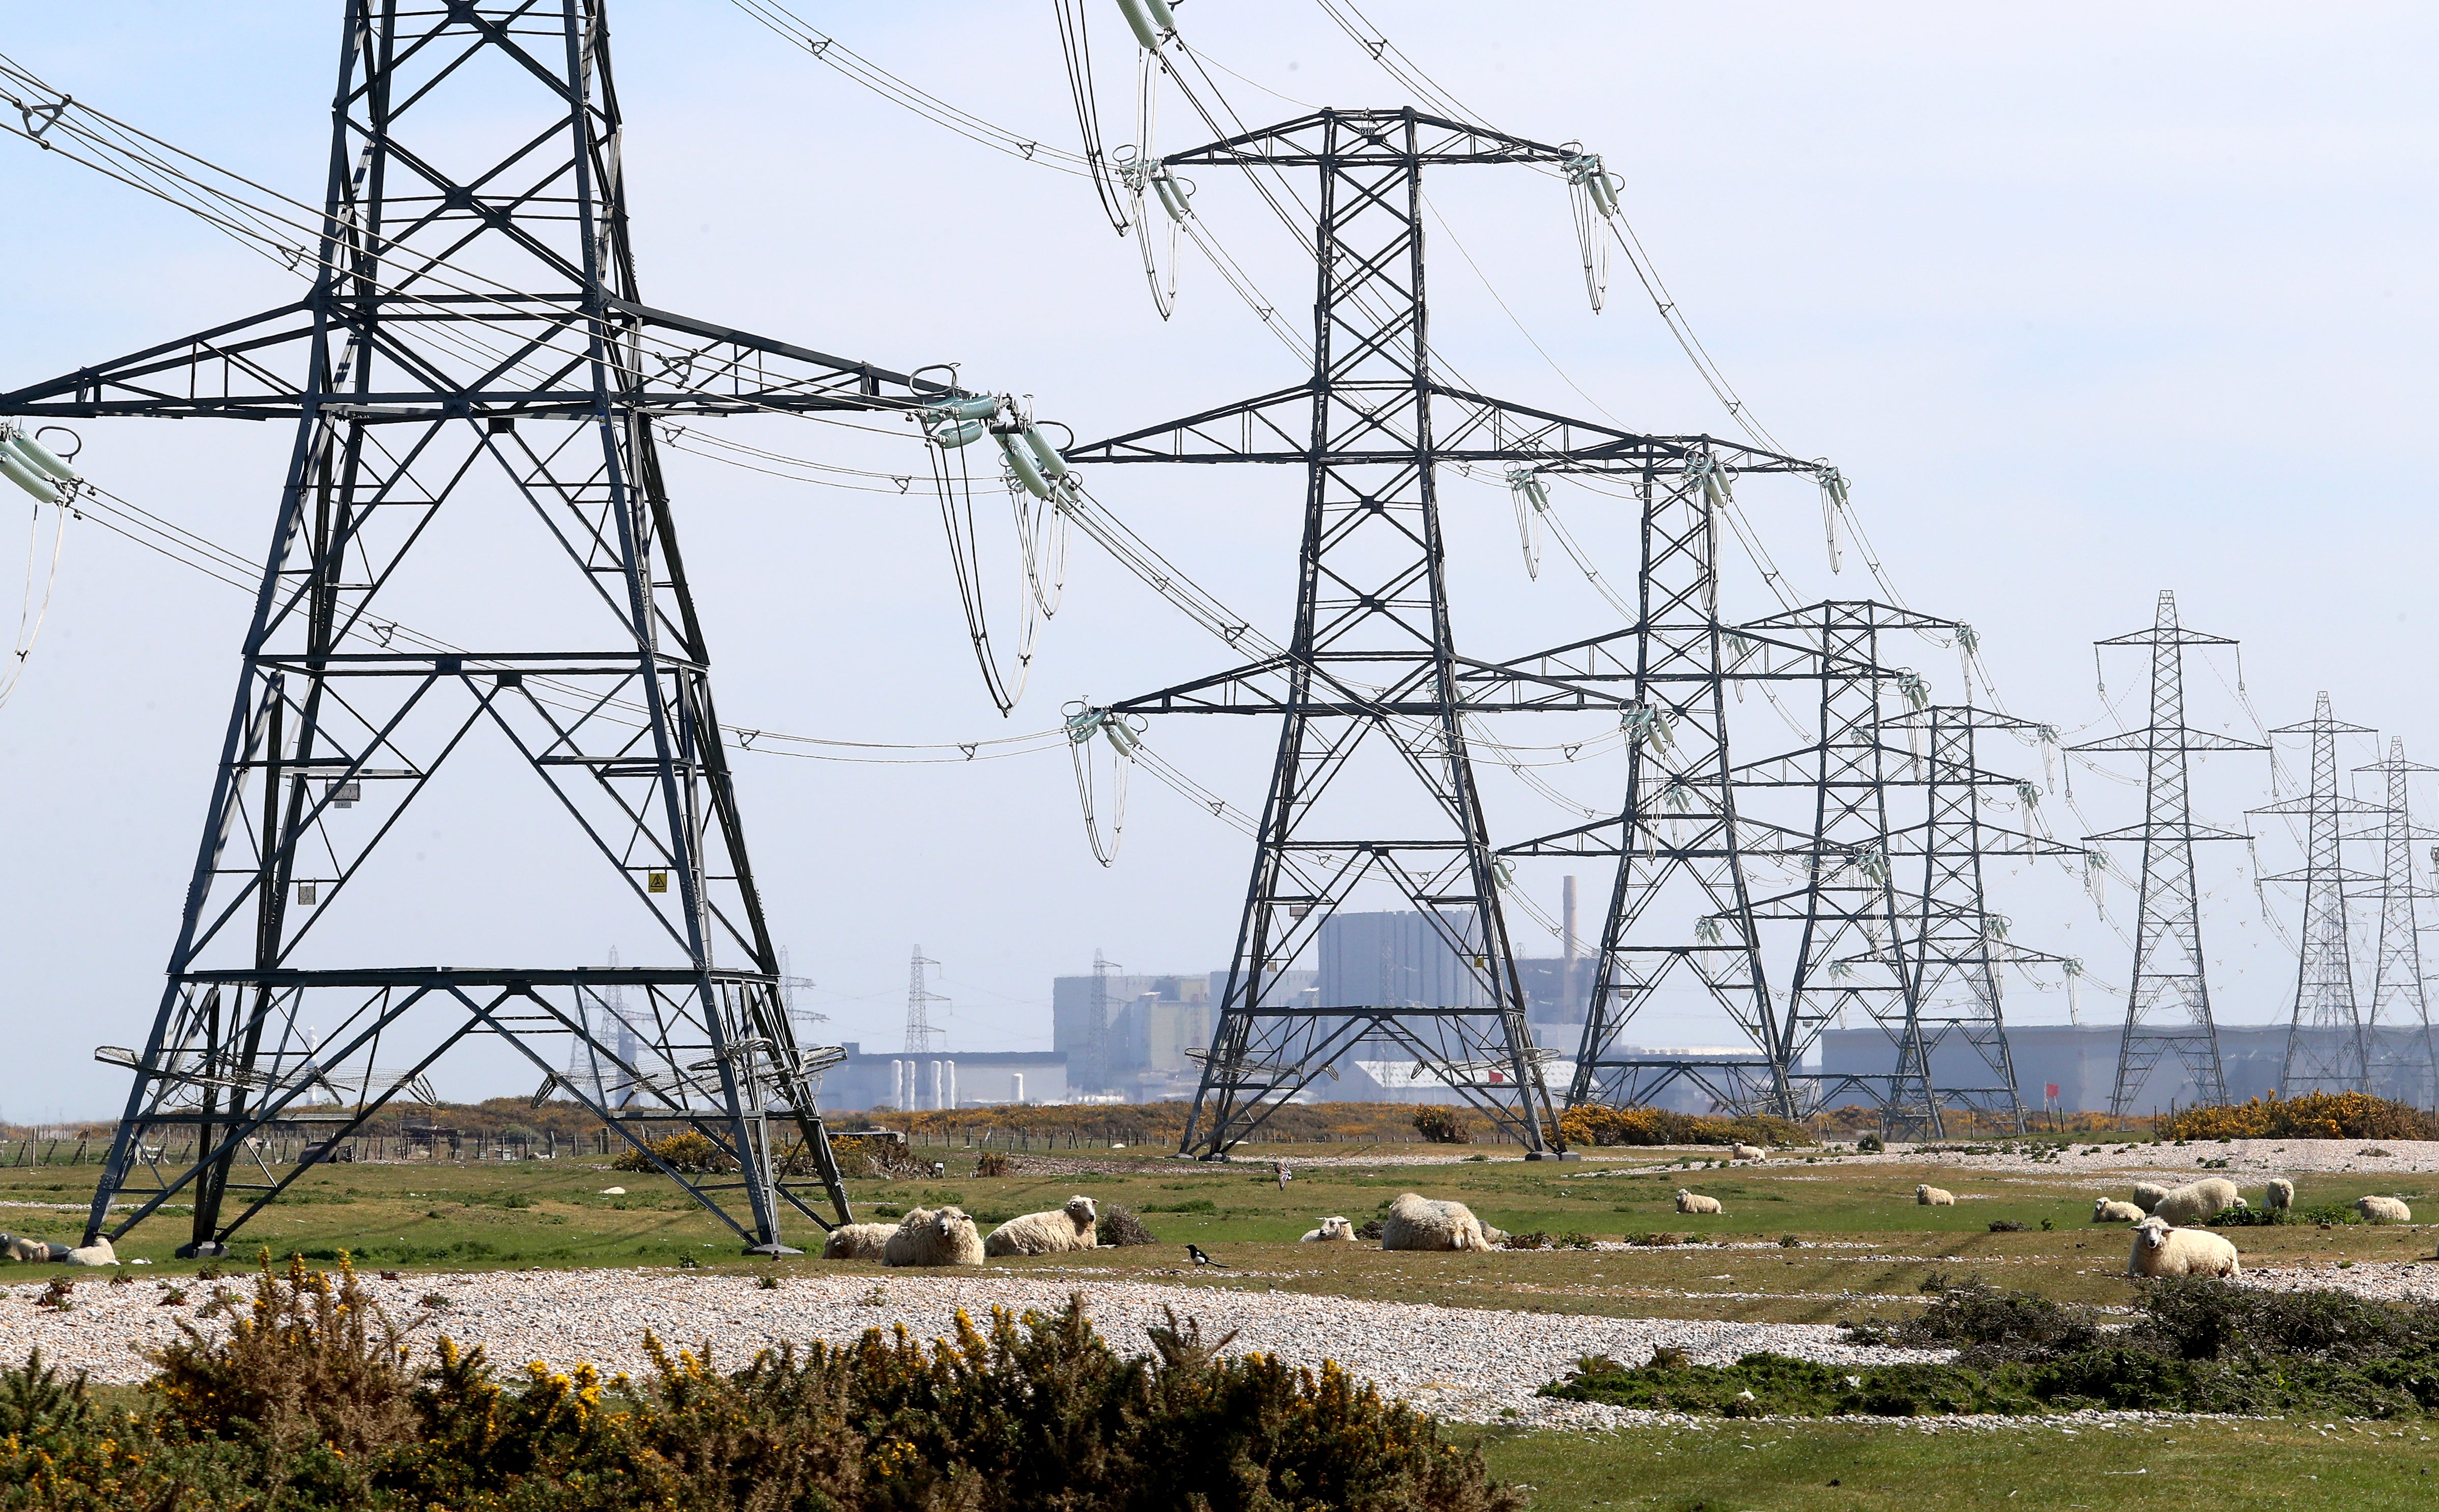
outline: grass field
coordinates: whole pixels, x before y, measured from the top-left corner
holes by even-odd
[[[1759,1167],[1686,1169],[1673,1151],[1600,1151],[1581,1163],[1526,1163],[1508,1155],[1442,1165],[1361,1163],[1360,1148],[1264,1149],[1267,1158],[1360,1157],[1344,1166],[1303,1165],[1284,1193],[1264,1163],[1219,1166],[1113,1155],[1104,1169],[1035,1169],[982,1180],[963,1147],[917,1152],[948,1164],[945,1178],[850,1183],[860,1219],[952,1201],[987,1221],[1057,1205],[1074,1191],[1135,1209],[1162,1243],[1002,1263],[1067,1275],[1289,1290],[1468,1307],[1652,1317],[1815,1323],[1897,1313],[1923,1302],[1927,1280],[1970,1278],[2110,1307],[2129,1304],[2127,1229],[2089,1223],[2091,1195],[2129,1180],[2065,1165],[2018,1173],[1798,1157]],[[1772,1508],[2126,1507],[2170,1493],[2210,1497],[2217,1506],[2429,1506],[2439,1464],[2424,1423],[2395,1426],[2186,1421],[2146,1428],[2021,1426],[1962,1432],[1887,1424],[1771,1424],[1594,1433],[1492,1433],[1485,1447],[1498,1474],[1534,1485],[1537,1507],[1654,1507],[1675,1512]],[[329,1258],[346,1249],[369,1267],[427,1271],[672,1265],[684,1254],[709,1267],[747,1267],[739,1242],[664,1177],[617,1172],[593,1159],[518,1163],[356,1165],[316,1168],[244,1230],[236,1248]],[[1323,1215],[1368,1218],[1406,1189],[1464,1201],[1500,1228],[1614,1239],[1665,1233],[1683,1243],[1629,1249],[1417,1255],[1293,1242]],[[2430,1229],[2301,1225],[2231,1230],[2249,1265],[2430,1258]],[[73,1239],[94,1173],[89,1167],[0,1167],[0,1229]],[[152,1218],[119,1247],[170,1275],[198,1268],[172,1258],[188,1216],[180,1208]],[[2345,1202],[2368,1188],[2362,1175],[2299,1178],[2300,1204]],[[1679,1216],[1671,1199],[1681,1184],[1721,1198],[1718,1217]],[[2380,1187],[2439,1203],[2439,1176],[2394,1175]],[[1231,1264],[1226,1273],[1186,1269],[1181,1247],[1190,1240]],[[1912,1192],[1924,1180],[1960,1194],[1954,1208],[1918,1207]],[[842,1269],[810,1257],[777,1262],[788,1270]],[[800,1221],[791,1237],[817,1250],[814,1225]],[[1990,1233],[2000,1218],[2024,1223],[2023,1232]]]

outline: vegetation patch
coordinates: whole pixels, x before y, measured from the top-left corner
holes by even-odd
[[[1968,1281],[1949,1288],[1919,1317],[1898,1325],[1849,1325],[1852,1342],[1959,1349],[1952,1362],[1895,1364],[1856,1369],[1754,1353],[1728,1366],[1694,1366],[1667,1357],[1630,1370],[1607,1360],[1584,1360],[1570,1378],[1543,1388],[1544,1396],[1639,1408],[1735,1416],[1906,1416],[1981,1413],[2028,1414],[2094,1408],[2247,1414],[2322,1414],[2382,1419],[2439,1413],[2439,1306],[2384,1304],[2341,1291],[2262,1292],[2210,1279],[2179,1277],[2147,1284],[2141,1321],[2119,1334],[2105,1334],[2087,1310]]]
[[[2155,1128],[2160,1139],[2178,1141],[2241,1138],[2439,1140],[2439,1116],[2412,1105],[2359,1093],[2336,1094],[2313,1092],[2291,1098],[2255,1098],[2242,1104],[2188,1108],[2159,1120]]]
[[[1618,1108],[1590,1105],[1567,1110],[1558,1116],[1558,1130],[1569,1145],[1602,1147],[1724,1146],[1743,1143],[1765,1147],[1808,1145],[1814,1141],[1802,1126],[1781,1118],[1759,1116],[1731,1118],[1686,1114],[1655,1108]]]

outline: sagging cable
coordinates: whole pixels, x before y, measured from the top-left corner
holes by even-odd
[[[1142,745],[1143,724],[1139,717],[1130,717],[1079,701],[1064,705],[1065,726],[1088,842],[1097,862],[1106,868],[1113,864],[1122,842],[1129,775]],[[1090,748],[1096,735],[1106,740],[1112,754],[1112,809],[1106,845],[1101,832],[1095,801],[1095,785]]]

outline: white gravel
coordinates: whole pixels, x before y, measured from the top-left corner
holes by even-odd
[[[2341,1290],[2377,1300],[2439,1302],[2439,1264],[2428,1259],[2417,1262],[2363,1261],[2345,1266],[2333,1263],[2247,1270],[2240,1279],[2243,1285],[2275,1290]]]
[[[1726,1363],[1750,1351],[1768,1350],[1835,1364],[1948,1359],[1947,1352],[1847,1347],[1831,1325],[1623,1319],[1458,1308],[1196,1286],[990,1275],[906,1274],[881,1279],[879,1306],[864,1302],[877,1285],[870,1274],[791,1276],[773,1291],[741,1275],[596,1270],[480,1273],[365,1282],[396,1320],[418,1320],[415,1335],[484,1344],[503,1367],[538,1360],[563,1368],[587,1360],[606,1370],[648,1371],[639,1341],[649,1327],[672,1348],[709,1340],[720,1361],[739,1366],[758,1349],[789,1341],[851,1342],[866,1328],[903,1323],[920,1337],[944,1335],[959,1307],[986,1325],[990,1307],[1050,1310],[1079,1290],[1096,1326],[1121,1351],[1143,1351],[1165,1305],[1201,1319],[1207,1336],[1237,1330],[1231,1351],[1261,1351],[1312,1368],[1327,1358],[1390,1395],[1455,1421],[1495,1420],[1593,1427],[1660,1416],[1535,1397],[1537,1388],[1564,1375],[1579,1356],[1605,1354],[1629,1365],[1647,1361],[1658,1344],[1683,1348],[1694,1362]],[[30,1349],[101,1381],[134,1382],[150,1374],[145,1354],[177,1338],[176,1320],[195,1308],[160,1307],[160,1289],[149,1277],[124,1287],[80,1284],[68,1312],[35,1308],[36,1287],[0,1288],[0,1356],[16,1361]],[[452,1306],[436,1316],[418,1305],[432,1291],[449,1295]],[[227,1326],[224,1319],[199,1322],[209,1330]]]
[[[1837,1153],[1839,1165],[1930,1164],[1959,1168],[2064,1174],[2091,1173],[2125,1183],[2158,1176],[2186,1183],[2209,1175],[2224,1175],[2245,1185],[2256,1184],[2245,1175],[2360,1173],[2367,1178],[2365,1191],[2385,1190],[2376,1179],[2381,1173],[2426,1173],[2439,1171],[2439,1141],[2245,1140],[2199,1141],[2183,1146],[2145,1143],[2068,1144],[2065,1155],[2037,1160],[2025,1153],[1967,1154],[1946,1147],[1894,1143],[1881,1154]],[[2228,1160],[2225,1169],[2203,1166],[2204,1160]]]

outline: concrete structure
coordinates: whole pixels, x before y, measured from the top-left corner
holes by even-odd
[[[2010,1024],[2008,1030],[2020,1094],[2029,1111],[2055,1105],[2066,1112],[2108,1110],[2115,1078],[2123,1024],[2087,1026]],[[2217,1033],[2228,1095],[2236,1102],[2275,1093],[2286,1056],[2288,1024],[2221,1024]],[[2385,1024],[2371,1032],[2372,1090],[2377,1094],[2429,1107],[2434,1097],[2429,1076],[2419,1062],[2419,1024],[2410,1027]],[[1880,1029],[1828,1030],[1820,1039],[1820,1070],[1832,1073],[1888,1074],[1895,1065],[1895,1047]],[[2199,1100],[2199,1089],[2177,1058],[2163,1058],[2130,1114],[2146,1114]],[[1986,1079],[1988,1068],[1964,1045],[1944,1045],[1932,1060],[1933,1085],[1970,1085],[1977,1075]],[[2060,1088],[2055,1100],[2046,1095],[2051,1083]]]
[[[864,1054],[859,1043],[846,1043],[847,1061],[825,1073],[819,1092],[824,1108],[917,1111],[947,1107],[976,1107],[1016,1102],[1060,1103],[1069,1100],[1065,1055],[1059,1052],[951,1053],[915,1056],[899,1053]]]

